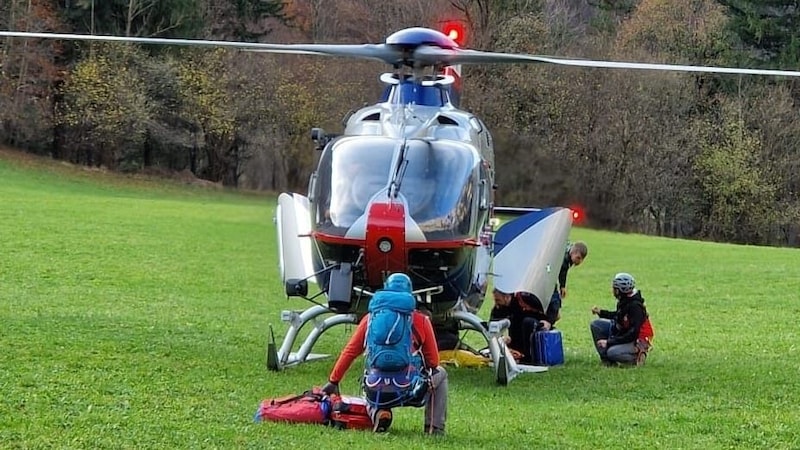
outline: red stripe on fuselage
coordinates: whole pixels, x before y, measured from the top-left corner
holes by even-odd
[[[417,248],[435,248],[439,249],[460,248],[465,246],[478,247],[478,241],[474,238],[463,238],[461,239],[446,239],[438,241],[406,242],[406,250],[413,250]],[[324,233],[321,231],[312,231],[310,236],[319,241],[333,245],[355,245],[364,247],[364,239],[358,239],[341,236],[337,234]]]
[[[467,246],[475,247],[479,245],[476,239],[472,238],[464,238],[460,239],[437,240],[418,242],[405,242],[406,250],[421,249],[455,249]],[[362,239],[350,238],[343,236],[317,231],[312,231],[311,236],[315,239],[326,244],[337,245],[364,246],[366,242]]]
[[[405,212],[403,204],[395,201],[385,203],[372,203],[368,210],[365,241],[365,259],[368,283],[373,286],[383,286],[384,274],[396,272],[405,272],[408,267],[408,257],[405,239]],[[385,239],[390,240],[392,245],[389,252],[382,252],[379,248],[379,242]]]

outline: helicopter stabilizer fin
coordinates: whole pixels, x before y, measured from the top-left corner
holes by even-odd
[[[506,223],[497,230],[494,237],[494,262],[493,271],[496,275],[493,284],[498,290],[509,293],[522,291],[533,294],[540,300],[543,310],[547,310],[562,262],[567,241],[572,223],[572,217],[570,208],[554,207],[531,212]]]

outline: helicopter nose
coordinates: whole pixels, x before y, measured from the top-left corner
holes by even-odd
[[[406,212],[403,204],[397,201],[373,202],[369,207],[367,214],[365,241],[365,263],[367,271],[367,278],[370,285],[379,286],[383,284],[384,274],[407,271],[408,255],[406,243]]]

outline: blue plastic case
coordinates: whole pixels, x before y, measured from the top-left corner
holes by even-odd
[[[533,356],[535,365],[544,366],[552,366],[564,364],[564,356],[562,336],[560,330],[550,330],[548,331],[539,331],[535,333],[535,352]]]

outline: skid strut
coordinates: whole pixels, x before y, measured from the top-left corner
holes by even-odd
[[[334,326],[342,324],[355,324],[359,321],[357,314],[335,314],[320,321],[320,316],[331,313],[330,309],[320,305],[316,305],[302,312],[290,311],[282,311],[281,316],[282,320],[290,324],[289,329],[279,349],[277,349],[273,331],[270,329],[270,341],[267,347],[267,363],[268,369],[277,371],[286,367],[317,359],[325,358],[330,355],[311,353],[312,348],[323,333]],[[291,351],[301,329],[307,322],[313,322],[314,328],[305,339],[296,353]]]

